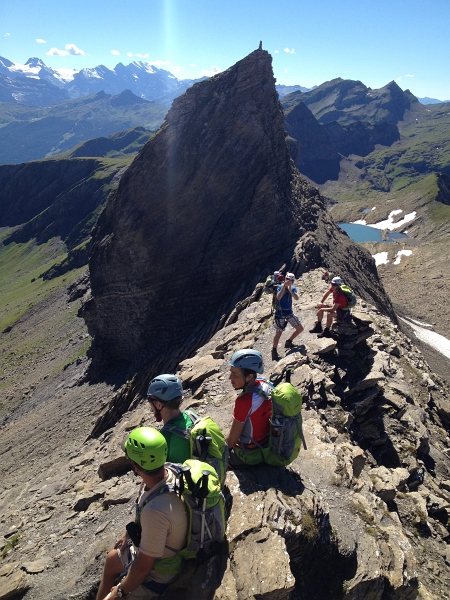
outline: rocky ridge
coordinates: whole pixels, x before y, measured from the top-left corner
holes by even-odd
[[[372,305],[360,300],[355,311],[355,326],[335,329],[333,339],[317,339],[315,335],[301,334],[307,353],[289,350],[278,364],[269,360],[272,339],[270,297],[255,294],[239,307],[237,319],[221,329],[195,355],[178,366],[186,391],[185,405],[214,417],[227,431],[235,397],[227,378],[229,357],[236,348],[252,346],[263,352],[267,376],[280,372],[287,365],[294,367],[292,382],[304,393],[304,428],[308,447],[288,469],[258,468],[228,474],[226,483],[230,517],[227,530],[228,554],[211,559],[200,569],[187,571],[165,598],[213,598],[217,600],[258,598],[335,599],[448,598],[449,582],[450,459],[448,387],[429,369],[420,352],[392,321]],[[40,469],[39,452],[30,478],[17,489],[14,467],[20,450],[13,445],[5,454],[4,491],[0,497],[5,559],[0,570],[1,590],[22,590],[24,599],[93,597],[105,552],[132,514],[136,482],[126,468],[119,445],[125,433],[137,425],[153,424],[146,403],[140,403],[98,438],[90,438],[57,461]],[[325,291],[320,270],[304,274],[296,283],[301,297],[296,309],[307,331],[314,322],[314,305]],[[98,385],[74,388],[79,398],[95,390],[102,395]],[[67,393],[74,389],[67,379]]]

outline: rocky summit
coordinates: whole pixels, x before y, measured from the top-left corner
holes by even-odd
[[[91,293],[81,312],[93,337],[91,374],[124,365],[152,364],[155,372],[187,356],[212,335],[232,311],[237,301],[250,294],[256,283],[272,270],[283,265],[297,274],[321,265],[340,270],[359,291],[390,312],[390,304],[378,279],[373,259],[342,234],[327,215],[320,194],[302,179],[292,162],[286,145],[283,115],[276,91],[270,54],[258,49],[226,71],[194,86],[174,102],[161,129],[144,147],[122,178],[117,192],[101,216],[93,235],[93,248],[89,262]],[[147,371],[144,380],[153,374]]]

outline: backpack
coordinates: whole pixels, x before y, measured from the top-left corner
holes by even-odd
[[[188,526],[186,543],[185,547],[169,558],[159,558],[155,560],[154,569],[159,574],[176,574],[179,570],[183,560],[197,559],[203,561],[209,556],[217,552],[225,537],[226,524],[225,513],[225,502],[218,475],[214,469],[207,463],[193,459],[189,459],[182,464],[172,463],[166,463],[166,468],[171,471],[175,479],[175,483],[166,484],[148,496],[136,513],[136,523],[138,528],[140,524],[140,515],[146,504],[161,494],[175,492],[182,498],[187,509],[188,517]]]
[[[297,458],[302,444],[307,449],[306,443],[303,435],[301,410],[302,406],[302,395],[290,382],[291,371],[286,369],[286,382],[280,383],[273,388],[270,396],[272,400],[272,415],[270,421],[269,438],[268,445],[262,451],[265,463],[275,466],[287,466]],[[264,397],[268,397],[264,391],[256,387],[247,387],[246,391],[255,392]]]
[[[357,299],[353,291],[349,286],[345,284],[340,284],[340,288],[344,294],[347,300],[348,306],[348,308],[353,308],[355,305],[356,307]]]
[[[209,416],[200,417],[193,409],[188,409],[184,411],[189,417],[193,424],[191,428],[185,430],[177,426],[168,424],[164,425],[161,431],[167,431],[190,441],[190,457],[209,464],[213,467],[217,474],[222,485],[225,479],[228,462],[228,447],[226,444],[224,435],[217,423]]]

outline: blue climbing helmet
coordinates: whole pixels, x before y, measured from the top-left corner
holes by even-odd
[[[167,402],[176,398],[183,396],[182,382],[178,377],[172,374],[162,374],[154,378],[149,385],[147,395],[156,397],[159,400],[163,402]]]
[[[234,367],[242,369],[248,369],[254,371],[259,374],[261,374],[264,372],[264,368],[262,356],[260,352],[256,350],[252,349],[243,349],[235,352],[232,357],[229,364]]]

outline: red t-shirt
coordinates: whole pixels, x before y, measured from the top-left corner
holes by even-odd
[[[344,293],[338,288],[335,292],[332,287],[330,289],[333,293],[333,303],[335,304],[339,304],[338,310],[339,309],[344,309],[348,307],[348,302],[346,297]]]
[[[247,392],[237,398],[235,405],[233,416],[237,422],[244,423],[244,427],[239,438],[240,444],[249,444],[253,442],[261,443],[265,441],[268,435],[271,415],[272,411],[272,403],[270,398],[266,399],[264,396],[254,392]],[[257,387],[260,387],[268,396],[271,392],[271,387],[265,382],[260,380],[256,380]]]

